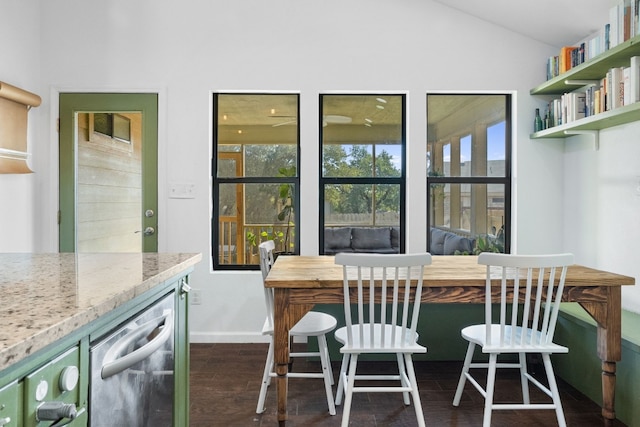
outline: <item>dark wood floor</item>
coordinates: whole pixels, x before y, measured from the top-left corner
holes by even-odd
[[[267,348],[267,344],[191,344],[190,426],[195,427],[228,427],[277,426],[275,382],[270,388],[266,400],[267,411],[261,415],[255,413]],[[460,372],[461,362],[415,362],[421,398],[427,425],[461,427],[482,426],[483,400],[479,393],[468,383],[460,406],[456,408],[451,404]],[[336,416],[329,416],[322,379],[289,379],[288,420],[287,427],[340,426],[342,407],[338,406]],[[405,407],[399,394],[365,393],[354,395],[350,424],[354,426],[417,426],[413,406]],[[576,427],[603,426],[600,407],[570,386],[559,380],[567,425]],[[554,411],[537,411],[493,411],[492,427],[557,426]],[[517,374],[507,372],[498,376],[496,399],[516,401],[521,395]],[[361,362],[358,367],[378,371],[394,368],[395,364],[384,362]],[[293,371],[318,367],[317,362],[295,360]],[[532,387],[532,400],[547,398]],[[333,362],[334,376],[339,372],[339,362]],[[625,426],[616,420],[615,427]]]

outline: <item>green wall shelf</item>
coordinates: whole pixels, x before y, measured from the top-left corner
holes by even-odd
[[[574,90],[585,84],[566,84],[567,80],[579,81],[582,80],[598,80],[602,79],[610,68],[617,67],[628,66],[630,57],[640,55],[640,35],[622,43],[607,51],[585,62],[554,78],[547,81],[530,91],[530,95],[543,95],[560,94]]]
[[[590,81],[601,80],[610,68],[628,66],[632,56],[640,56],[640,34],[593,58],[546,82],[531,90],[530,94],[535,96],[548,95],[556,95],[570,92],[586,85]],[[590,133],[594,135],[596,150],[599,146],[599,131],[608,128],[640,120],[640,102],[628,105],[547,129],[530,134],[530,139],[555,138],[564,138],[579,134]]]

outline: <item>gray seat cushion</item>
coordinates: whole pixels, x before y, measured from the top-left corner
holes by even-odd
[[[447,233],[444,240],[444,255],[454,255],[456,251],[460,251],[462,253],[473,254],[473,243],[471,239],[453,234],[454,233]]]
[[[400,236],[399,227],[391,227],[391,245],[393,249],[399,250],[400,244]]]
[[[351,228],[347,227],[342,228],[325,228],[324,235],[324,243],[325,251],[328,250],[332,251],[350,248],[351,244]]]
[[[444,246],[445,238],[447,233],[445,231],[435,228],[431,228],[430,253],[433,255],[444,255]]]
[[[370,250],[383,251],[392,249],[390,228],[352,228],[352,239],[351,243],[352,247],[355,251],[365,251]]]

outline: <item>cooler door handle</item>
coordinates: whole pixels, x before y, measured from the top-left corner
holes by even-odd
[[[173,328],[174,319],[173,310],[169,309],[163,311],[163,315],[143,324],[117,341],[107,352],[103,361],[103,366],[101,370],[101,378],[105,379],[121,372],[133,365],[147,358],[164,344],[171,335]],[[144,346],[126,355],[121,355],[130,344],[144,337],[163,324],[161,332]]]

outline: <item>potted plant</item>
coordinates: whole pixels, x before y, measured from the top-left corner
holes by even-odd
[[[250,249],[248,253],[249,258],[247,262],[250,264],[254,264],[258,263],[258,258],[257,247],[260,243],[265,241],[272,240],[277,244],[284,242],[284,232],[275,230],[274,228],[269,228],[265,230],[261,230],[257,233],[251,230],[246,232],[246,240]]]
[[[278,189],[278,194],[281,205],[281,209],[277,216],[279,221],[286,221],[287,225],[284,233],[284,237],[283,241],[284,245],[284,253],[291,253],[290,250],[293,244],[290,240],[290,229],[293,224],[292,220],[294,212],[294,186],[290,183],[282,183]],[[285,177],[292,177],[296,176],[296,169],[295,165],[290,167],[284,167],[279,169],[278,176]]]
[[[474,255],[478,255],[483,252],[504,253],[504,225],[496,236],[491,235],[487,234],[483,235],[476,235],[475,247],[472,254]],[[462,251],[456,250],[454,254],[457,255],[470,255],[470,253],[466,251]]]
[[[269,227],[258,232],[254,230],[250,230],[246,232],[246,239],[250,249],[250,263],[255,263],[253,261],[256,255],[255,249],[262,241],[272,240],[276,243],[276,247],[280,246],[282,250],[274,252],[274,256],[281,254],[292,254],[291,248],[294,244],[290,241],[291,233],[291,227],[294,223],[292,220],[295,212],[294,197],[294,185],[290,183],[283,183],[278,186],[278,191],[277,198],[273,199],[279,210],[276,217],[280,221],[286,221],[286,228],[284,232],[275,229],[275,227]],[[296,176],[296,166],[283,167],[278,170],[278,177],[292,177]]]

